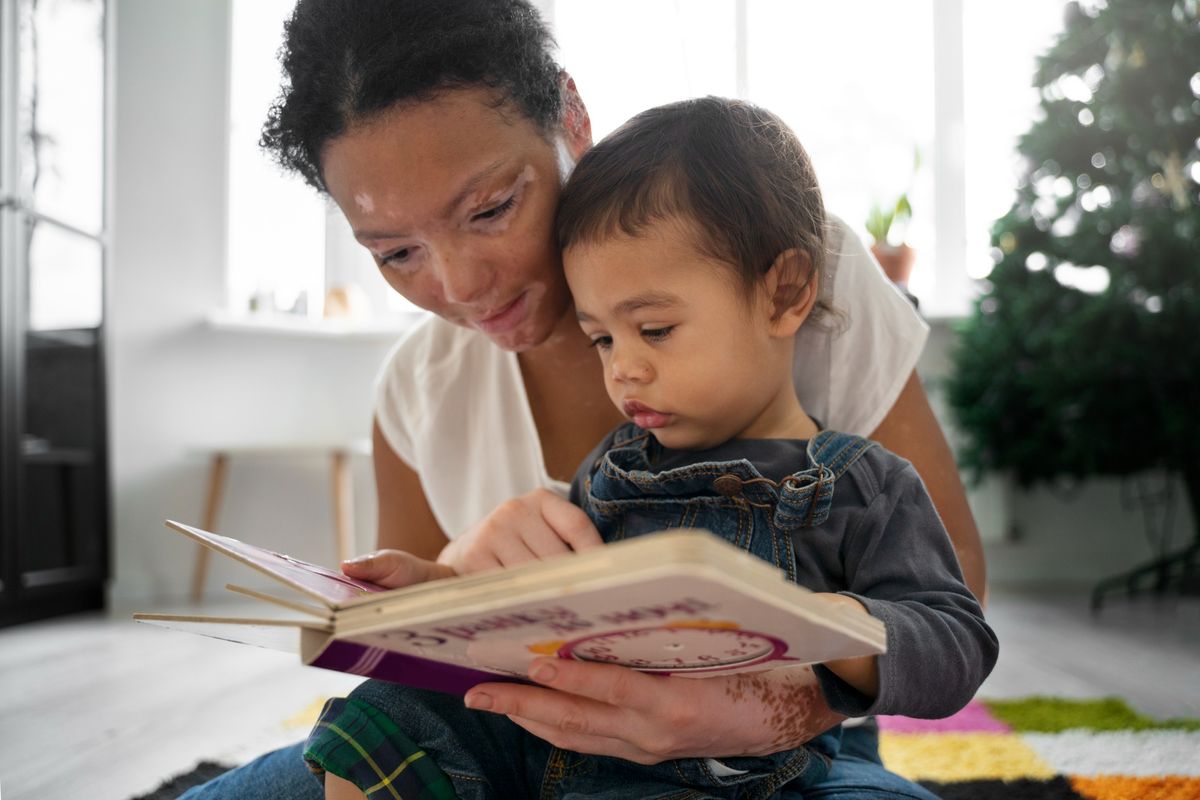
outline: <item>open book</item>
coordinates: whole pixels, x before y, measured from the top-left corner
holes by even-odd
[[[138,613],[135,620],[227,640],[297,652],[305,664],[458,694],[484,681],[523,679],[531,659],[544,655],[616,664],[663,674],[699,676],[775,668],[885,652],[885,630],[879,620],[824,601],[787,579],[781,571],[706,531],[676,529],[501,570],[450,578],[393,590],[171,520],[167,526],[272,578],[292,592],[289,598],[230,585],[230,590],[306,615],[301,619],[257,619]]]

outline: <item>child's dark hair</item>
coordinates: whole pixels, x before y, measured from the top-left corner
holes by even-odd
[[[706,256],[735,267],[743,288],[750,293],[782,252],[795,248],[809,255],[812,271],[795,282],[805,285],[824,263],[826,219],[822,198],[810,160],[792,130],[773,113],[745,102],[708,96],[657,107],[638,114],[589,150],[579,161],[561,195],[556,226],[560,248],[595,243],[619,234],[637,236],[646,226],[661,220],[680,219],[692,224]]]
[[[354,124],[402,103],[428,100],[447,88],[486,86],[549,134],[561,120],[560,70],[551,53],[554,42],[538,14],[527,0],[299,0],[287,24],[279,56],[284,72],[283,87],[262,131],[261,145],[285,168],[299,173],[311,185],[324,192],[319,160],[322,147]]]

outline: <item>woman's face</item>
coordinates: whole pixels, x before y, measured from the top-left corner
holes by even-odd
[[[334,139],[323,149],[321,161],[325,185],[351,225],[356,239],[372,253],[387,283],[413,303],[459,325],[478,329],[505,350],[520,351],[544,342],[571,304],[553,231],[553,221],[564,174],[591,142],[586,124],[576,134],[564,133],[551,143],[533,122],[507,104],[497,105],[495,93],[478,87],[447,91],[433,99],[390,109]]]

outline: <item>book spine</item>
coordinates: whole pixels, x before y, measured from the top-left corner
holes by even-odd
[[[349,641],[332,640],[309,665],[396,683],[419,689],[462,695],[475,685],[486,682],[524,682],[519,678],[511,675],[475,669],[385,650]]]

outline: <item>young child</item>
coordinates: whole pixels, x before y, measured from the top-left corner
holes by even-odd
[[[850,717],[879,713],[941,718],[964,707],[995,663],[998,642],[966,587],[948,536],[914,467],[867,439],[824,430],[802,408],[791,380],[794,338],[801,325],[821,324],[820,282],[825,218],[821,195],[808,157],[792,132],[775,115],[746,103],[707,97],[642,112],[583,156],[564,189],[556,223],[579,323],[599,353],[610,398],[631,421],[611,433],[578,472],[571,492],[608,542],[681,525],[708,529],[784,569],[791,580],[882,621],[887,629],[887,654],[820,664],[814,673],[831,708]],[[836,728],[800,749],[764,759],[727,759],[715,785],[735,780],[799,790],[820,785],[839,748]]]
[[[928,717],[947,716],[966,704],[995,663],[997,642],[962,578],[951,543],[912,465],[863,438],[827,431],[804,412],[791,381],[794,337],[801,325],[823,324],[816,314],[837,315],[820,302],[820,273],[825,253],[823,204],[810,161],[792,132],[772,114],[746,103],[709,98],[656,108],[639,115],[584,155],[563,191],[556,227],[580,325],[598,350],[611,400],[632,420],[612,432],[578,470],[571,492],[607,542],[680,526],[706,528],[785,570],[791,580],[885,623],[887,654],[789,669],[806,688],[816,684],[833,710],[847,716],[889,713]],[[355,778],[358,788],[394,786],[384,776],[402,775],[416,787],[449,786],[425,750],[473,797],[503,796],[480,780],[527,787],[526,796],[614,798],[774,798],[875,796],[932,798],[925,790],[877,767],[850,774],[839,725],[801,746],[763,757],[689,758],[648,765],[554,749],[503,716],[468,711],[458,698],[368,682],[345,703],[328,707],[305,755],[320,768]],[[331,733],[335,716],[374,731],[370,760]],[[781,741],[787,741],[788,720],[805,714],[800,694],[775,700]],[[409,760],[432,771],[423,778],[402,770]],[[750,674],[745,692],[765,691]],[[471,768],[447,765],[467,758]]]

